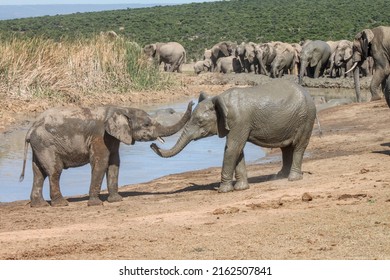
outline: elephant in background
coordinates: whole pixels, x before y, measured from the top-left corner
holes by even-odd
[[[292,43],[291,45],[295,50],[296,59],[296,64],[294,68],[294,72],[293,73],[297,75],[299,74],[300,65],[301,61],[301,56],[302,46],[298,43]]]
[[[211,59],[206,59],[204,60],[200,60],[195,63],[193,67],[194,69],[195,74],[197,74],[197,75],[203,72],[209,72],[212,64]]]
[[[276,50],[275,45],[281,42],[267,42],[269,43],[265,43],[258,45],[256,55],[259,61],[263,61],[262,62],[264,69],[261,68],[260,74],[268,75],[271,71],[271,65],[276,55]]]
[[[322,76],[327,65],[331,54],[331,49],[329,45],[324,41],[318,40],[314,40],[316,41],[311,41],[306,43],[302,48],[301,55],[301,62],[299,74],[299,84],[302,84],[303,80],[303,77],[305,73],[310,77],[315,78]]]
[[[293,73],[297,63],[298,63],[298,59],[297,55],[296,50],[293,46],[288,43],[284,43],[280,42],[280,43],[275,44],[276,55],[271,64],[271,77],[276,78],[280,78],[282,77],[284,73]]]
[[[330,72],[329,70],[330,77],[345,77],[345,73],[352,67],[352,42],[348,40],[340,40],[331,56],[330,61]]]
[[[262,56],[262,54],[260,54],[261,50],[259,50],[258,45],[252,42],[247,43],[243,42],[241,44],[237,46],[236,52],[236,56],[240,59],[242,65],[243,71],[242,69],[243,73],[244,71],[248,73],[252,72],[260,74],[261,71],[266,72],[266,70],[262,60],[257,58]]]
[[[184,48],[180,43],[174,42],[170,42],[166,43],[161,43],[149,44],[145,46],[143,50],[146,55],[151,58],[155,58],[159,65],[164,62],[164,70],[168,72],[172,72],[176,71],[180,73],[181,71],[181,65],[186,62],[186,52]],[[167,64],[170,67],[165,67]]]
[[[72,167],[78,167],[90,163],[92,170],[88,206],[103,204],[99,197],[103,176],[106,175],[109,195],[108,202],[121,202],[122,198],[118,192],[118,177],[120,162],[119,151],[120,141],[131,146],[137,141],[152,141],[165,136],[169,136],[179,131],[189,119],[192,111],[192,103],[190,103],[185,114],[177,123],[165,127],[153,119],[143,110],[132,108],[109,106],[93,108],[53,108],[42,113],[33,124],[26,135],[23,168],[20,179],[23,180],[25,171],[26,159],[28,146],[30,143],[32,150],[33,184],[31,194],[31,206],[36,208],[49,205],[44,199],[42,193],[44,180],[49,176],[51,206],[65,206],[69,203],[61,194],[59,182],[62,170]]]
[[[218,59],[215,71],[216,72],[220,73],[221,72],[225,74],[234,72],[235,73],[241,73],[242,69],[242,66],[240,61],[239,58],[236,57],[232,55],[227,57],[222,57]]]
[[[190,119],[185,126],[180,137],[173,148],[166,150],[161,149],[154,143],[150,146],[157,154],[163,157],[172,157],[179,153],[192,141],[218,134],[219,138],[226,137],[226,141],[219,192],[227,192],[235,190],[243,190],[249,188],[245,163],[243,148],[248,141],[258,146],[272,148],[280,147],[282,151],[283,165],[277,176],[291,180],[303,179],[301,168],[304,152],[310,139],[316,114],[316,109],[313,99],[304,88],[289,80],[274,80],[264,85],[242,88],[232,88],[214,97],[208,97],[203,94],[200,95],[198,104],[194,110]],[[234,186],[232,182],[234,173],[237,181]]]
[[[217,60],[222,57],[227,57],[233,54],[237,46],[237,44],[229,41],[224,41],[214,45],[211,49],[211,55],[210,60],[211,58],[212,64],[211,71],[214,72],[217,64]],[[205,55],[206,57],[206,52]]]
[[[359,70],[359,65],[360,65],[371,56],[374,61],[374,71],[370,85],[371,101],[382,99],[381,96],[378,92],[380,85],[385,97],[388,105],[390,108],[390,98],[389,85],[390,81],[389,77],[390,73],[390,27],[386,26],[381,26],[371,29],[365,29],[356,35],[353,42],[353,54],[352,58],[353,64],[352,68],[354,71],[354,75],[355,90],[358,103],[361,101],[360,91]]]

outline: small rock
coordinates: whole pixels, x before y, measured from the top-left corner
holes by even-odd
[[[313,199],[313,197],[308,193],[304,193],[302,196],[302,201],[306,202],[314,200]]]

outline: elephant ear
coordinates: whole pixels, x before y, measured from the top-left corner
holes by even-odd
[[[213,98],[213,101],[215,109],[217,116],[217,123],[218,135],[221,139],[222,138],[226,136],[230,130],[230,128],[228,124],[228,118],[227,120],[228,114],[228,109],[224,100],[221,96],[217,96]]]
[[[343,59],[344,61],[348,61],[352,56],[353,55],[352,48],[348,47],[350,48],[346,48]]]
[[[368,57],[369,55],[369,50],[370,44],[374,37],[374,33],[369,29],[366,29],[362,31],[362,48],[364,55],[364,57]]]
[[[129,119],[124,115],[118,112],[114,112],[107,120],[105,124],[105,131],[110,135],[114,137],[124,143],[128,145],[134,144],[133,138],[132,137],[132,133],[131,126],[129,123]]]
[[[228,45],[225,43],[219,45],[220,50],[224,55],[225,56],[229,56],[230,54],[228,49]]]

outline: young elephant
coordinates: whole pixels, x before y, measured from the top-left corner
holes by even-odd
[[[180,130],[190,118],[192,106],[190,102],[186,112],[179,122],[171,126],[163,126],[150,118],[146,112],[140,109],[109,106],[92,109],[86,108],[62,108],[50,109],[41,114],[27,133],[25,140],[25,153],[22,173],[20,179],[23,180],[25,170],[27,149],[30,142],[33,153],[32,164],[34,177],[31,195],[31,207],[38,207],[49,205],[43,198],[42,191],[45,178],[49,176],[51,206],[65,206],[69,204],[62,196],[59,185],[59,181],[62,170],[71,167],[76,167],[91,163],[92,172],[88,205],[101,205],[102,201],[99,198],[103,177],[106,173],[109,194],[108,202],[122,201],[122,197],[118,193],[118,174],[120,162],[119,153],[120,142],[133,145],[137,141],[149,141],[174,134]]]
[[[217,134],[221,137],[226,137],[226,143],[221,176],[221,183],[218,192],[227,192],[235,190],[241,190],[249,188],[245,164],[243,149],[247,141],[259,146],[271,148],[280,147],[282,151],[283,161],[283,167],[277,176],[286,177],[290,180],[297,180],[302,179],[301,166],[304,152],[309,142],[316,114],[316,108],[311,97],[304,88],[292,82],[285,80],[277,80],[264,85],[246,88],[236,88],[230,89],[215,97],[209,98],[201,94],[199,101],[189,121],[185,126],[181,136],[173,148],[169,150],[162,150],[154,143],[150,146],[160,157],[172,157],[179,153],[189,142]],[[234,172],[237,181],[233,188],[232,182]]]

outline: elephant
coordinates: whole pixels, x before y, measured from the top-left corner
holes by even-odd
[[[221,72],[225,74],[228,73],[234,72],[235,73],[241,73],[242,69],[241,63],[239,59],[232,55],[227,57],[222,57],[218,59],[215,71],[219,73]]]
[[[301,62],[300,69],[298,77],[299,77],[299,84],[302,84],[304,75],[306,72],[308,77],[317,78],[323,75],[325,69],[328,63],[331,53],[331,49],[329,45],[324,41],[318,40],[313,41],[309,41],[302,47],[301,56]]]
[[[269,43],[265,43],[258,45],[256,55],[259,61],[262,61],[264,68],[265,69],[261,68],[259,73],[267,75],[271,72],[271,65],[276,55],[276,51],[275,44],[280,43],[278,42],[267,42]]]
[[[260,73],[260,69],[263,69],[263,71],[266,71],[263,64],[263,61],[258,59],[257,53],[258,49],[258,45],[252,42],[247,43],[243,42],[241,44],[237,46],[236,50],[235,55],[240,59],[243,70],[241,71],[249,73],[251,72]]]
[[[232,88],[214,97],[209,97],[202,92],[199,97],[199,101],[175,145],[170,149],[164,150],[154,143],[150,144],[153,151],[160,156],[165,158],[174,156],[181,152],[191,141],[215,135],[226,138],[226,142],[221,175],[221,180],[218,191],[225,192],[236,190],[243,190],[249,188],[243,149],[247,141],[262,147],[274,148],[279,147],[282,151],[283,165],[277,176],[282,179],[287,177],[291,181],[303,179],[301,168],[304,152],[310,139],[316,114],[316,109],[313,99],[303,87],[291,81],[278,79],[259,86],[240,88]],[[234,186],[232,182],[234,173],[237,181]]]
[[[211,63],[212,65],[211,59],[206,59],[204,60],[200,60],[195,63],[193,67],[194,69],[195,74],[200,74],[202,72],[209,72],[211,68]]]
[[[226,57],[231,55],[235,53],[234,52],[237,46],[237,44],[229,41],[224,41],[214,45],[211,49],[211,59],[212,63],[211,72],[215,72],[216,67],[217,63],[217,60],[222,57]]]
[[[329,70],[330,77],[344,77],[346,72],[352,67],[352,42],[348,40],[339,40],[334,52],[332,54],[330,60],[330,72]]]
[[[380,85],[384,92],[387,104],[390,108],[390,93],[388,90],[390,81],[389,77],[390,73],[390,27],[386,26],[379,26],[372,29],[365,29],[357,34],[356,35],[353,42],[353,52],[352,59],[353,65],[352,67],[355,86],[356,97],[358,102],[361,102],[360,89],[359,72],[359,67],[368,57],[372,57],[374,61],[374,71],[370,85],[371,101],[382,99],[378,91]]]
[[[181,71],[181,65],[186,62],[186,52],[184,48],[180,43],[174,42],[170,42],[166,43],[158,43],[150,44],[146,45],[143,49],[144,52],[148,57],[157,59],[159,66],[163,61],[165,65],[171,65],[168,67],[164,67],[164,70],[168,72],[172,72],[176,71],[180,73]]]
[[[120,141],[131,146],[137,141],[151,141],[166,136],[172,135],[180,130],[189,119],[194,105],[190,103],[183,117],[175,124],[165,127],[153,119],[144,111],[140,109],[114,106],[108,106],[92,108],[52,108],[42,113],[32,125],[26,135],[23,168],[20,178],[21,182],[24,178],[27,150],[30,143],[32,150],[33,184],[30,198],[32,207],[41,207],[49,205],[43,198],[42,191],[45,178],[49,176],[51,206],[65,206],[69,203],[61,194],[59,182],[63,169],[80,166],[90,163],[92,171],[88,206],[101,205],[102,203],[99,197],[102,181],[105,174],[109,193],[108,202],[115,202],[123,200],[118,191],[118,175],[120,162],[119,151]]]
[[[299,73],[301,59],[301,55],[302,47],[299,43],[291,43],[292,47],[295,49],[295,53],[297,60],[296,59],[296,64],[294,68],[293,74],[294,74],[298,75]]]
[[[275,45],[276,55],[271,64],[271,77],[276,78],[280,78],[282,77],[284,73],[293,73],[293,72],[298,61],[296,50],[293,46],[288,43],[279,43]]]

